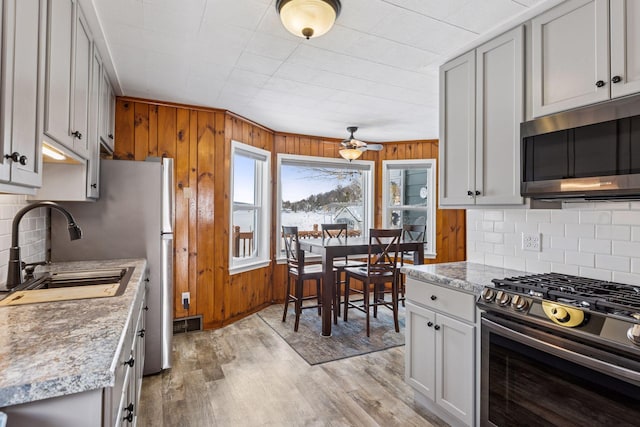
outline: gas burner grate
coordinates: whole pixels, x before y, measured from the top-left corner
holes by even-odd
[[[636,286],[556,273],[546,273],[534,275],[519,276],[502,279],[496,279],[492,280],[496,288],[538,297],[546,300],[567,302],[597,311],[616,314],[623,313],[627,315],[640,312],[640,287]]]

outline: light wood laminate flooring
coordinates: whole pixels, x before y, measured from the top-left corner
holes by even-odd
[[[173,336],[173,367],[164,373],[143,378],[138,426],[146,427],[173,426],[233,426],[441,426],[446,425],[414,402],[414,392],[404,381],[404,346],[313,366],[308,364],[277,334],[255,314],[235,323],[214,331],[193,332]]]

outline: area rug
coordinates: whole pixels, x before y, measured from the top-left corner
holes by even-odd
[[[295,315],[293,311],[293,304],[290,304],[286,322],[282,322],[283,305],[279,304],[270,306],[259,312],[259,317],[278,334],[310,365],[314,365],[373,352],[404,345],[405,341],[404,332],[405,321],[404,316],[404,308],[400,307],[400,333],[395,332],[392,312],[384,308],[378,309],[378,319],[371,317],[370,324],[370,337],[366,337],[365,314],[356,310],[349,310],[349,322],[344,322],[342,318],[338,318],[338,325],[332,324],[332,335],[328,337],[321,336],[321,318],[315,309],[309,309],[303,310],[300,320],[298,332],[294,332]]]

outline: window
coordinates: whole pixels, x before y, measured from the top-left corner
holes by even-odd
[[[383,207],[383,226],[390,228],[401,228],[405,224],[425,225],[425,256],[435,257],[435,175],[435,159],[422,159],[420,160],[403,160],[383,161],[383,189],[382,193]]]
[[[320,223],[347,223],[351,234],[365,234],[372,225],[373,201],[373,184],[372,173],[375,163],[371,161],[355,161],[348,163],[340,159],[280,154],[278,158],[278,199],[279,206],[278,231],[284,225],[298,227],[301,238],[317,236],[321,236]],[[280,255],[284,257],[284,246],[281,238],[278,247]]]
[[[231,211],[230,254],[230,274],[267,266],[270,261],[269,253],[270,203],[270,190],[271,186],[270,167],[270,152],[250,146],[232,140],[231,165],[231,192],[232,196]]]

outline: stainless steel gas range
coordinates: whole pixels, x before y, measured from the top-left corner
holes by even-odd
[[[481,319],[481,424],[491,426],[556,426],[574,425],[605,426],[640,425],[640,287],[555,273],[493,279],[494,287],[484,287],[476,305],[483,311]]]

